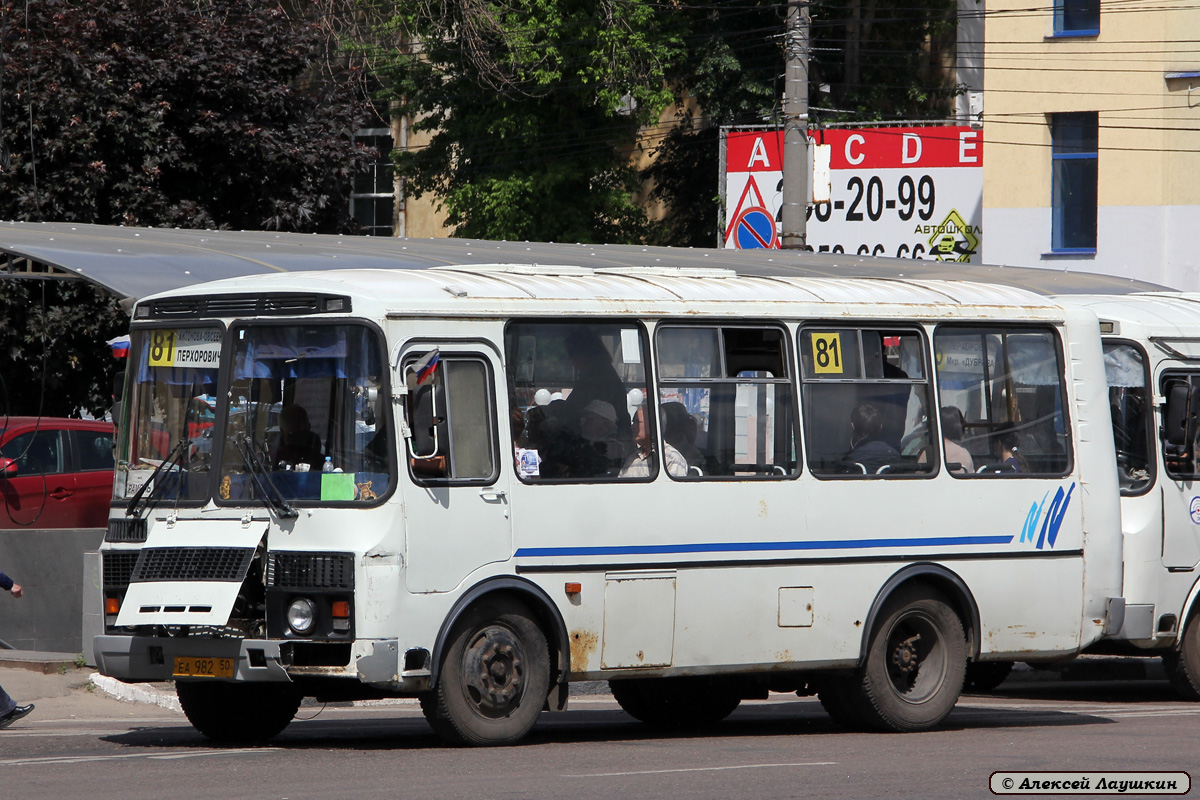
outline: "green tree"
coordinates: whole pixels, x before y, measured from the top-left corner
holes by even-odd
[[[290,18],[274,0],[40,0],[34,4],[0,0],[0,218],[137,225],[335,232],[350,226],[346,203],[349,181],[369,156],[351,138],[369,108],[353,74],[321,74],[315,67],[326,62],[326,39],[316,24]]]
[[[665,82],[667,68],[682,47],[668,8],[646,0],[537,0],[507,4],[482,0],[425,0],[388,8],[385,22],[376,29],[401,46],[374,63],[397,110],[415,120],[414,130],[431,132],[429,146],[397,153],[397,166],[414,195],[431,192],[440,198],[458,237],[593,242],[638,241],[644,236],[646,213],[631,199],[640,186],[632,158],[640,126],[656,119],[672,98]]]

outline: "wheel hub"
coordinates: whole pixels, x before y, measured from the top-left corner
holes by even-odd
[[[892,653],[891,660],[896,669],[906,674],[911,673],[919,667],[919,661],[920,657],[917,651],[916,644],[921,638],[919,633],[909,638],[897,643]]]
[[[463,673],[466,679],[468,695],[482,714],[492,717],[505,716],[518,706],[524,690],[524,661],[522,649],[518,638],[505,627],[490,627],[483,630],[470,642],[463,655],[464,668]]]

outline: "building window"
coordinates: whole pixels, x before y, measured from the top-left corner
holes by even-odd
[[[1054,30],[1056,36],[1077,36],[1098,35],[1100,24],[1100,0],[1054,0]]]
[[[358,221],[366,235],[379,236],[393,236],[395,199],[394,186],[394,170],[390,155],[393,148],[393,142],[389,128],[362,129],[356,133],[355,140],[364,146],[377,149],[378,156],[367,171],[355,174],[351,198],[351,216]]]
[[[1095,252],[1097,239],[1098,117],[1097,112],[1051,114],[1052,162],[1052,203],[1053,207],[1052,250],[1056,252]]]

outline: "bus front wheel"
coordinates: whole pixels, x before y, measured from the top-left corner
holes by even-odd
[[[1168,653],[1163,657],[1164,665],[1172,687],[1179,695],[1188,700],[1200,700],[1200,614],[1193,614],[1184,629],[1179,648]]]
[[[190,723],[207,738],[223,743],[244,742],[254,743],[269,740],[283,730],[293,719],[303,698],[289,684],[181,681],[176,683],[176,692],[182,709]]]
[[[436,734],[448,743],[478,746],[509,744],[521,739],[534,725],[546,701],[549,690],[549,651],[546,637],[524,604],[511,599],[503,598],[470,608],[454,625],[436,684],[432,692],[421,698],[422,711]]]
[[[966,642],[962,623],[944,595],[928,587],[916,585],[900,589],[888,602],[872,636],[865,665],[858,673],[859,695],[856,710],[870,727],[884,731],[912,732],[932,729],[949,715],[962,691],[966,667]]]

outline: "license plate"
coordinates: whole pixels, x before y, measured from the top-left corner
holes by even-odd
[[[234,660],[229,658],[187,657],[175,657],[173,675],[179,677],[197,677],[232,678],[234,674]]]

